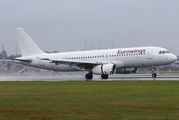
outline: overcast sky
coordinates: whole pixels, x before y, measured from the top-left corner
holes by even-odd
[[[4,47],[8,55],[15,54],[15,45],[17,41],[15,32],[15,28],[22,27],[40,48],[44,51],[68,51],[85,50],[85,41],[86,43],[86,49],[91,49],[91,42],[92,44],[92,49],[98,49],[98,43],[100,43],[100,49],[112,48],[112,42],[113,44],[113,48],[136,47],[141,46],[150,46],[148,45],[164,47],[173,53],[179,55],[179,0],[0,0],[0,44],[4,44]],[[20,53],[19,47],[17,52]],[[1,50],[2,52],[2,48],[0,45]]]

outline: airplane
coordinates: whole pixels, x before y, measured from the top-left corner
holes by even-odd
[[[174,62],[178,59],[177,58],[174,54],[170,53],[166,48],[150,46],[144,47],[121,48],[111,49],[96,50],[84,51],[64,52],[58,53],[51,53],[51,54],[43,52],[34,42],[23,29],[24,28],[16,28],[17,37],[20,49],[22,56],[14,59],[14,62],[22,64],[28,66],[44,69],[56,71],[88,71],[88,72],[85,76],[86,79],[89,80],[93,78],[93,74],[97,75],[101,75],[102,80],[103,79],[108,79],[108,75],[117,73],[121,74],[136,73],[138,69],[138,67],[151,67],[152,69],[152,77],[156,77],[157,75],[154,71],[155,66],[159,66],[169,64]]]

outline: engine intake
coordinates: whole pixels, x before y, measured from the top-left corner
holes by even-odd
[[[98,65],[92,68],[92,72],[93,74],[102,75],[114,74],[116,70],[116,66],[114,64],[110,63],[111,64],[106,64]]]

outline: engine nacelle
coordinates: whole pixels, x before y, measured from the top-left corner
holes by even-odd
[[[137,72],[138,68],[118,68],[120,69],[116,69],[116,73],[122,74],[126,74],[135,73]]]
[[[114,74],[116,70],[116,66],[114,64],[110,63],[111,64],[106,64],[98,65],[92,68],[92,73],[95,74],[99,75],[103,75],[108,74],[106,75],[110,74]]]

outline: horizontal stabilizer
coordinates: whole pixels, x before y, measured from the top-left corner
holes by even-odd
[[[32,59],[28,58],[15,58],[14,61],[17,61],[15,60],[19,61],[28,62],[32,62]]]

